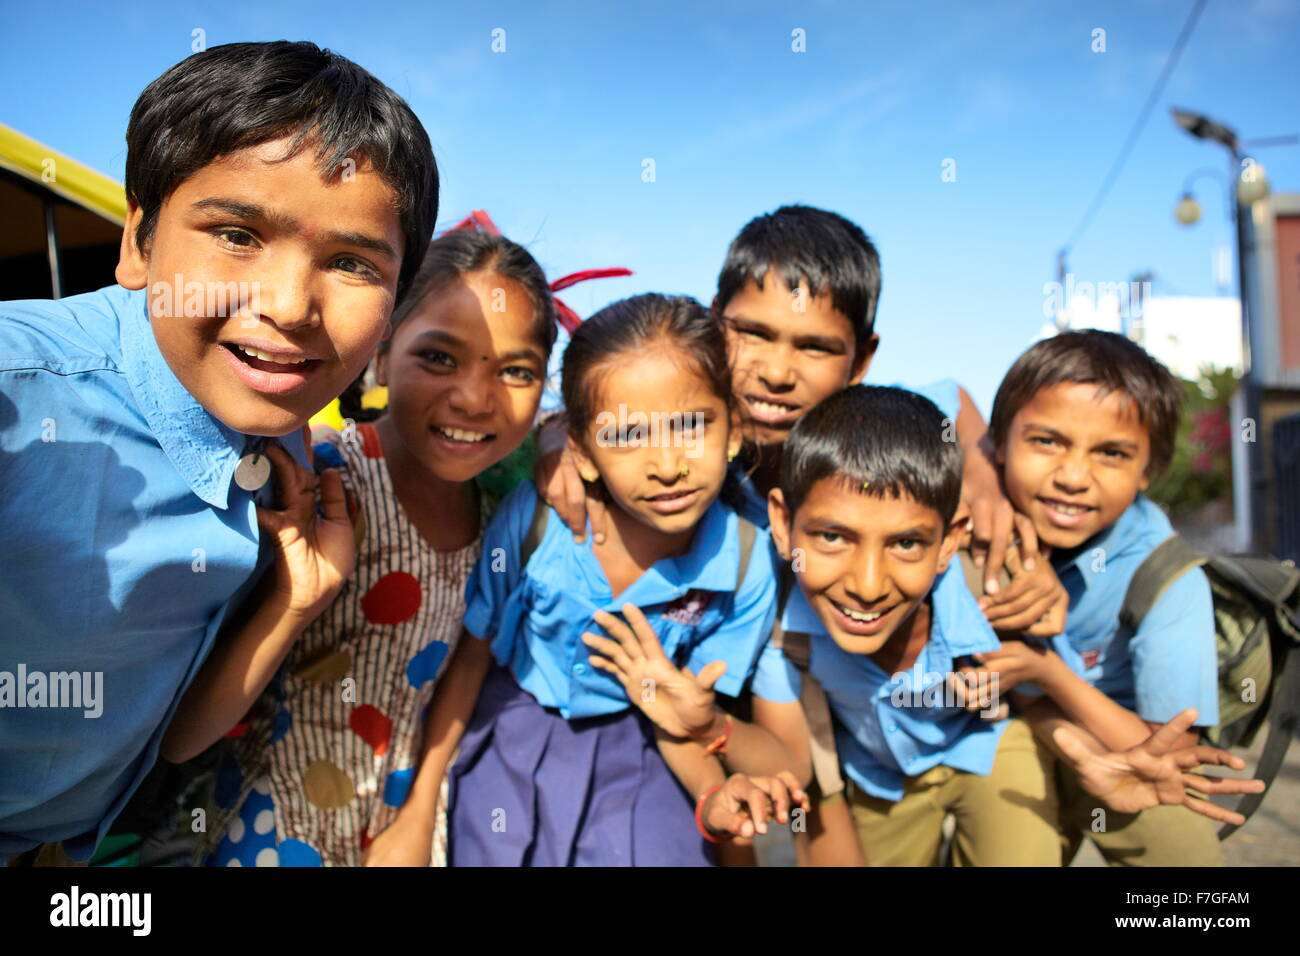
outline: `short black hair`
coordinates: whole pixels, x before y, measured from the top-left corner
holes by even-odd
[[[946,526],[954,517],[961,499],[963,455],[948,418],[929,399],[901,388],[858,385],[846,388],[822,401],[796,423],[784,446],[780,486],[791,520],[814,485],[825,478],[838,477],[858,492],[875,498],[908,496],[939,514]]]
[[[518,282],[528,294],[533,311],[535,340],[548,357],[557,336],[554,299],[542,268],[528,250],[506,237],[477,230],[459,229],[444,234],[431,243],[404,299],[394,310],[391,323],[394,330],[420,307],[422,302],[462,275],[480,272],[490,272]],[[393,340],[391,335],[380,344],[381,351],[387,350]]]
[[[871,338],[881,289],[880,254],[860,226],[835,213],[803,205],[789,205],[755,218],[745,225],[730,245],[718,279],[717,308],[721,311],[751,279],[761,289],[769,269],[774,270],[792,290],[803,288],[811,296],[830,295],[832,306],[851,322],[858,347]]]
[[[1172,460],[1181,414],[1184,389],[1170,371],[1129,338],[1116,333],[1097,330],[1067,331],[1035,343],[1016,360],[998,388],[989,422],[990,435],[996,448],[1005,445],[1013,418],[1040,390],[1062,384],[1097,384],[1103,395],[1118,391],[1130,396],[1149,437],[1150,455],[1147,473],[1151,478],[1160,475]]]
[[[649,293],[618,300],[595,313],[576,328],[565,350],[562,377],[562,393],[570,432],[581,441],[596,414],[596,391],[603,376],[621,357],[643,353],[658,342],[668,343],[688,362],[729,410],[735,407],[724,331],[697,300],[687,296]]]
[[[294,136],[288,159],[310,146],[316,147],[318,167],[330,180],[342,174],[348,158],[365,158],[394,191],[405,243],[398,285],[399,300],[424,255],[437,217],[439,180],[427,131],[403,99],[354,62],[306,41],[222,44],[192,55],[169,69],[144,90],[132,109],[127,132],[126,195],[143,210],[135,241],[143,251],[151,240],[163,202],[191,175],[220,157],[288,135]]]

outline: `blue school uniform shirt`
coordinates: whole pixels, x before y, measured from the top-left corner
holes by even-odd
[[[903,798],[905,781],[940,765],[985,776],[991,771],[1006,720],[991,722],[951,704],[945,682],[957,668],[956,658],[997,650],[1001,644],[968,589],[960,565],[955,561],[937,579],[931,593],[931,633],[912,668],[890,676],[867,655],[849,653],[834,642],[798,587],[792,589],[782,621],[783,630],[810,634],[809,671],[825,691],[834,718],[836,747],[843,769],[859,788],[876,797],[894,802]],[[780,703],[799,699],[801,674],[779,650],[768,646],[760,661],[753,684],[754,694]]]
[[[590,534],[581,545],[549,508],[545,533],[523,569],[518,559],[538,501],[534,483],[525,480],[502,502],[484,535],[482,555],[467,585],[466,629],[477,638],[491,641],[494,657],[538,703],[572,719],[618,713],[632,706],[624,689],[613,676],[592,666],[582,632],[605,634],[593,616],[600,609],[620,617],[624,602],[641,607],[672,661],[696,671],[714,660],[724,660],[728,668],[715,685],[717,692],[735,697],[749,676],[774,623],[777,583],[767,532],[756,530],[744,581],[736,588],[741,558],[738,515],[716,500],[704,514],[688,553],[658,561],[621,595],[614,596],[592,549]]]
[[[738,461],[733,461],[729,467],[729,476],[737,492],[734,504],[740,514],[761,528],[768,529],[769,523],[766,497],[759,492],[743,465]],[[950,378],[915,388],[898,384],[891,387],[903,388],[925,397],[935,404],[943,414],[955,423],[960,409],[960,395],[958,383]]]
[[[78,672],[100,682],[99,716],[87,716],[87,707],[0,707],[0,854],[18,853],[60,839],[71,858],[86,860],[155,761],[163,732],[226,614],[272,557],[269,547],[260,564],[254,496],[232,482],[236,463],[255,440],[231,430],[208,413],[181,385],[157,348],[147,312],[146,293],[113,286],[67,299],[0,302],[0,523],[6,542],[0,557],[0,672],[39,674]],[[301,440],[296,434],[284,442],[298,460],[305,460]]]
[[[1174,532],[1162,509],[1142,494],[1113,524],[1072,552],[1053,554],[1052,563],[1070,599],[1065,632],[1052,639],[1054,648],[1074,671],[1099,690],[1146,721],[1167,722],[1188,706],[1198,709],[1197,726],[1212,726],[1218,723],[1218,673],[1212,593],[1203,570],[1196,568],[1176,580],[1150,610],[1135,633],[1130,633],[1119,624],[1119,614],[1131,578],[1146,556]]]

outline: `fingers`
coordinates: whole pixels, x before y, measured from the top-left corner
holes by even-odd
[[[1013,512],[1013,523],[1019,542],[1017,546],[1023,570],[1030,573],[1036,569],[1039,556],[1038,550],[1039,542],[1033,521],[1026,516],[1018,512]]]
[[[703,815],[707,828],[716,833],[728,833],[741,837],[749,837],[754,835],[755,829],[751,816],[745,809],[743,801],[736,797],[727,785],[710,796]]]
[[[303,439],[307,464],[307,469],[310,471],[314,469],[314,456],[312,432],[310,424],[306,423],[301,430]]]
[[[607,510],[602,499],[598,495],[588,494],[585,499],[587,516],[590,522],[593,540],[597,544],[603,544],[606,538]]]
[[[782,771],[776,777],[785,784],[794,801],[806,812],[810,812],[811,807],[809,795],[800,785],[798,780],[791,771]]]
[[[304,488],[314,491],[315,482],[310,472],[300,466],[286,450],[277,442],[266,442],[262,451],[271,462],[282,509],[287,510],[298,504]]]
[[[1057,601],[1057,596],[1054,591],[1041,592],[1032,591],[1004,606],[1000,605],[989,609],[986,616],[991,626],[998,630],[1013,631],[1022,631],[1035,625],[1051,610]]]
[[[325,520],[335,522],[350,523],[348,503],[340,473],[336,468],[329,468],[322,471],[319,476],[319,486],[320,504]]]
[[[589,656],[589,662],[597,668],[612,673],[623,683],[632,665],[621,645],[617,642],[585,631],[582,636],[583,642],[597,653]]]
[[[640,641],[626,623],[615,616],[603,611],[598,611],[592,616],[620,645],[627,656],[631,660],[641,660],[644,656]],[[626,604],[625,609],[630,606]]]
[[[570,449],[566,448],[562,455],[558,470],[561,480],[560,490],[557,496],[552,498],[552,504],[573,534],[576,543],[581,543],[585,540],[586,528],[586,489],[575,460]]]
[[[622,607],[623,613],[630,625],[642,656],[649,658],[666,658],[661,644],[656,633],[639,607],[630,603],[625,603]]]
[[[779,823],[786,825],[789,821],[789,813],[791,798],[788,785],[781,779],[774,777],[766,778],[751,778],[751,783],[769,797],[772,817]]]
[[[1197,712],[1193,709],[1187,709],[1178,714],[1173,720],[1167,723],[1160,728],[1138,748],[1154,756],[1161,756],[1173,749],[1175,744],[1185,732],[1191,728],[1197,716]]]
[[[988,544],[992,535],[993,525],[992,504],[986,499],[982,498],[971,502],[971,517],[970,521],[971,535],[971,552],[973,560],[977,567],[985,567],[987,560]]]
[[[1183,804],[1195,812],[1214,820],[1237,825],[1245,823],[1245,817],[1240,814],[1221,807],[1211,802],[1187,795],[1184,800]]]
[[[1183,787],[1209,794],[1238,794],[1262,792],[1265,788],[1264,780],[1231,778],[1189,773],[1182,773]]]
[[[989,594],[996,594],[999,588],[997,576],[1003,565],[1010,541],[1013,524],[1013,511],[1009,502],[1002,498],[993,508],[992,527],[989,543],[987,562],[984,567],[985,575],[985,591]]]
[[[761,834],[766,833],[768,820],[772,819],[772,803],[768,793],[757,785],[753,779],[741,774],[735,774],[727,780],[724,788],[734,798],[747,807],[754,831]]]
[[[1096,748],[1095,738],[1084,734],[1071,724],[1058,722],[1052,729],[1050,734],[1053,742],[1065,758],[1077,768],[1089,762],[1101,754]]]
[[[1172,756],[1181,768],[1186,769],[1202,765],[1217,765],[1239,770],[1245,768],[1245,761],[1241,758],[1226,751],[1203,745],[1199,745],[1175,750]]]
[[[725,661],[715,661],[706,665],[695,677],[696,682],[703,690],[712,690],[717,681],[725,672],[727,668]]]

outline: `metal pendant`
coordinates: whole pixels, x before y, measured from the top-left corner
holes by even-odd
[[[263,487],[270,478],[272,467],[270,460],[265,454],[259,451],[255,451],[245,455],[240,459],[234,473],[234,480],[240,488],[251,492],[256,491]]]

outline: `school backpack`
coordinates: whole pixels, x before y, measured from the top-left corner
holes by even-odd
[[[1260,806],[1279,770],[1292,738],[1300,727],[1300,663],[1294,660],[1300,640],[1300,570],[1290,563],[1254,555],[1204,555],[1175,533],[1147,556],[1132,577],[1119,615],[1122,628],[1131,636],[1171,583],[1193,568],[1201,567],[1209,580],[1213,596],[1218,665],[1219,724],[1202,730],[1202,741],[1216,747],[1249,746],[1264,723],[1271,725],[1254,776],[1267,784],[1263,793],[1246,795],[1235,810],[1247,819]],[[1231,823],[1220,828],[1219,839],[1225,839],[1239,827]]]

